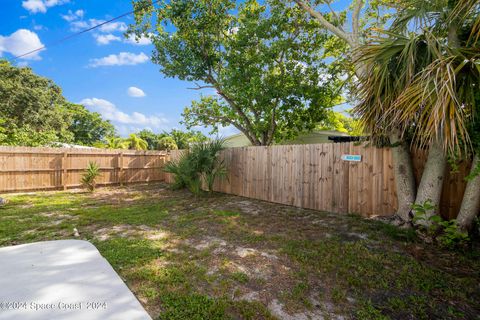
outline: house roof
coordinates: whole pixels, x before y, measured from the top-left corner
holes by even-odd
[[[297,138],[291,140],[287,140],[277,144],[304,144],[327,143],[333,143],[327,138],[330,136],[337,136],[348,137],[348,134],[341,132],[333,130],[318,130],[299,135]],[[252,145],[246,136],[242,133],[239,133],[225,138],[227,148],[228,147],[239,147],[250,146]]]

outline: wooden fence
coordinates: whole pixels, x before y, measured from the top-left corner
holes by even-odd
[[[322,144],[232,148],[223,151],[221,155],[227,167],[227,178],[217,181],[214,187],[215,191],[306,208],[342,213],[355,212],[366,216],[375,215],[392,215],[398,206],[394,180],[391,149],[387,148],[382,149],[357,145],[353,143],[330,143]],[[171,182],[173,178],[162,170],[166,161],[177,158],[181,151],[172,151],[170,155],[159,151],[107,150],[97,149],[0,147],[0,192],[9,192],[35,190],[63,189],[79,187],[82,174],[90,161],[96,162],[101,168],[100,185],[123,184],[138,182],[163,181]],[[457,171],[447,170],[443,187],[440,211],[445,218],[456,218],[466,185],[464,178],[469,172],[471,163],[466,161],[459,164]],[[417,184],[421,176],[427,155],[426,151],[416,150],[412,157]],[[345,161],[340,157],[347,154],[361,155],[362,159],[358,162]]]
[[[217,182],[214,187],[216,191],[300,207],[333,212],[357,212],[364,215],[389,215],[394,212],[397,204],[391,154],[390,149],[366,148],[350,143],[329,143],[327,144],[295,145],[287,145],[268,147],[254,147],[232,148],[223,151],[221,156],[224,160],[228,170],[228,177]],[[344,154],[362,155],[362,162],[350,162],[340,159]],[[172,152],[171,157],[175,158],[181,151]],[[167,176],[167,182],[172,178]]]
[[[90,149],[7,147],[0,147],[0,192],[8,192],[34,190],[65,189],[81,186],[80,179],[90,161],[96,162],[100,166],[101,174],[97,184],[104,185],[154,181],[162,181],[166,178],[162,169],[167,157],[166,152],[154,151],[114,150]]]
[[[266,147],[253,147],[231,148],[222,152],[221,156],[225,162],[228,171],[227,178],[217,182],[214,187],[215,191],[305,208],[342,213],[355,212],[365,216],[378,215],[392,215],[397,209],[397,198],[393,170],[392,154],[390,149],[360,146],[354,143],[329,143],[331,144],[289,145]],[[454,218],[458,211],[465,187],[464,178],[470,167],[469,163],[462,163],[457,173],[452,173],[448,169],[443,191],[441,210],[442,215],[449,218]],[[427,154],[424,150],[416,150],[412,156],[417,183],[422,173]],[[353,162],[342,160],[342,155],[361,155],[361,162]],[[170,156],[172,160],[177,158],[181,151],[173,151]],[[171,183],[172,177],[167,174],[166,181]]]

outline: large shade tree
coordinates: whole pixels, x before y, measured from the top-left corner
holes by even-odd
[[[3,139],[2,144],[36,146],[54,142],[72,142],[74,138],[72,133],[68,131],[68,113],[61,108],[66,102],[59,87],[49,79],[34,74],[30,68],[17,68],[5,60],[0,60],[0,119],[2,123]]]
[[[92,145],[99,141],[103,140],[108,136],[113,136],[115,133],[115,128],[108,120],[104,120],[99,113],[90,111],[83,106],[77,104],[67,103],[64,107],[70,118],[69,121],[68,131],[74,135],[74,143],[84,145]]]
[[[326,117],[326,111],[338,102],[340,82],[335,75],[337,71],[323,60],[323,45],[330,37],[324,32],[318,32],[318,23],[297,7],[273,0],[261,4],[253,0],[238,3],[232,0],[174,0],[156,5],[150,0],[134,1],[136,23],[130,27],[130,32],[151,37],[155,46],[152,61],[161,66],[161,72],[168,77],[174,77],[195,83],[194,89],[205,89],[211,94],[203,96],[184,111],[185,124],[190,127],[199,125],[210,126],[217,130],[219,126],[233,126],[245,134],[253,145],[269,145],[275,141],[295,137],[299,132],[315,128],[315,124]]]
[[[24,67],[20,68],[12,65],[7,60],[0,60],[0,144],[30,146],[38,146],[51,145],[57,143],[75,143],[87,145],[92,145],[99,140],[103,140],[106,136],[114,133],[114,127],[107,121],[102,119],[100,114],[91,112],[80,105],[69,103],[62,94],[62,89],[51,80],[37,75],[30,68]]]

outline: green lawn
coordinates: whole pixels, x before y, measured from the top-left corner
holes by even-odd
[[[163,319],[270,319],[294,317],[335,319],[341,316],[350,319],[480,319],[480,265],[478,251],[462,254],[455,254],[420,243],[413,233],[376,221],[363,219],[354,215],[340,215],[301,209],[232,196],[218,194],[197,198],[185,191],[170,191],[164,183],[97,190],[94,194],[79,192],[49,192],[6,196],[11,202],[0,210],[0,247],[36,241],[73,238],[73,229],[77,228],[81,239],[92,241],[121,276],[153,317]]]

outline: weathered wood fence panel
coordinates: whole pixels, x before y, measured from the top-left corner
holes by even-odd
[[[379,149],[371,147],[358,146],[353,143],[336,144],[284,145],[268,147],[254,147],[232,148],[224,150],[221,155],[227,167],[227,178],[217,181],[214,186],[215,191],[306,208],[334,212],[355,212],[365,215],[389,215],[394,213],[397,204],[394,181],[391,153],[390,149]],[[354,154],[362,156],[362,162],[350,162],[340,159],[344,154]],[[170,157],[175,160],[182,151],[172,151]],[[167,175],[166,182],[171,182],[173,178]]]
[[[165,174],[162,169],[166,160],[166,153],[158,151],[112,150],[92,149],[52,148],[4,147],[0,147],[0,192],[8,192],[34,190],[63,189],[81,186],[80,180],[89,162],[95,162],[100,166],[101,174],[98,180],[98,185],[123,184],[137,182],[160,181],[165,180]]]
[[[227,178],[217,181],[214,187],[216,191],[300,207],[341,213],[354,212],[364,215],[392,215],[398,207],[394,179],[392,154],[389,148],[378,148],[359,145],[352,143],[335,143],[333,144],[285,145],[266,147],[254,147],[232,148],[225,150],[221,153],[228,170]],[[90,161],[96,162],[101,168],[100,185],[155,181],[173,182],[173,177],[162,170],[167,160],[178,158],[182,151],[172,151],[170,155],[158,151],[107,150],[59,148],[0,147],[0,192],[9,192],[35,190],[64,189],[80,186],[80,179]],[[466,185],[464,178],[470,170],[471,162],[465,161],[458,164],[457,170],[447,169],[446,176],[443,187],[440,211],[445,218],[455,218],[458,212]],[[418,185],[428,153],[424,150],[415,150],[412,154],[415,175]],[[362,162],[350,162],[340,159],[345,154],[362,155]]]
[[[366,216],[377,215],[390,215],[394,213],[398,205],[394,178],[392,153],[389,148],[378,148],[350,143],[334,143],[330,144],[286,145],[267,147],[253,147],[229,148],[220,154],[226,165],[228,173],[227,178],[216,182],[214,186],[215,191],[306,208],[342,213],[359,213]],[[447,169],[443,190],[440,211],[445,218],[455,218],[459,209],[466,183],[464,178],[469,172],[471,163],[466,161],[459,164],[457,171],[453,172],[451,168]],[[414,170],[418,185],[428,153],[423,150],[415,150],[412,154]],[[361,155],[363,159],[359,162],[344,161],[340,157],[347,154]],[[170,159],[176,159],[182,151],[171,151]],[[167,174],[166,181],[171,183],[173,178]]]

